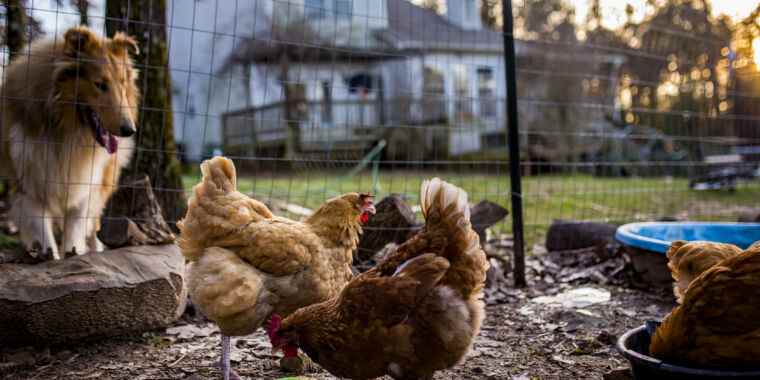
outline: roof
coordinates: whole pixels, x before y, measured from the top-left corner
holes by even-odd
[[[336,30],[325,31],[308,23],[301,23],[279,32],[273,27],[264,28],[255,33],[255,37],[241,44],[240,48],[228,57],[225,67],[246,62],[275,63],[285,52],[293,62],[316,62],[348,60],[355,62],[387,59],[416,52],[433,52],[431,51],[501,54],[503,50],[503,33],[486,28],[472,30],[463,28],[451,22],[445,17],[433,11],[416,5],[407,0],[387,0],[388,28],[357,31],[362,25],[351,25],[347,32],[367,38],[349,39],[337,43]],[[572,56],[577,60],[599,60],[618,61],[622,56],[610,51],[580,44],[567,44],[542,41],[528,41],[516,40],[515,44],[517,56],[543,55],[553,60],[563,59],[559,56]]]
[[[464,29],[452,23],[443,16],[431,10],[414,5],[407,0],[387,0],[389,28],[378,32],[379,36],[387,41],[398,50],[419,49],[471,50],[487,49],[500,52],[503,48],[503,37],[501,33],[486,28],[475,30]]]
[[[388,28],[366,32],[368,38],[360,39],[361,46],[352,46],[350,41],[346,44],[337,44],[332,31],[328,31],[325,37],[320,37],[320,32],[306,24],[284,33],[276,33],[270,24],[256,32],[254,38],[242,43],[240,48],[229,57],[226,67],[236,63],[253,62],[272,62],[284,52],[288,53],[292,59],[300,61],[312,61],[349,59],[353,61],[383,59],[411,50],[485,50],[495,53],[500,53],[503,47],[502,34],[488,29],[474,30],[466,30],[450,22],[444,17],[432,11],[413,4],[407,0],[386,0],[388,8]],[[355,24],[350,32],[359,35],[364,33],[355,30]]]

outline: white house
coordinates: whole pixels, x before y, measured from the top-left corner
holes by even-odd
[[[302,149],[306,151],[365,148],[382,138],[400,136],[400,142],[412,140],[414,144],[427,145],[436,134],[446,137],[449,155],[481,150],[489,135],[503,135],[504,70],[501,34],[482,28],[477,0],[447,0],[447,14],[440,15],[403,0],[301,0],[284,2],[271,2],[272,22],[242,49],[234,53],[227,71],[250,66],[250,105],[228,113],[226,148],[235,145],[236,140],[247,146],[252,138],[258,147],[284,143],[286,137],[283,77],[283,67],[279,53],[267,48],[275,41],[294,51],[288,61],[287,80],[305,107],[304,114],[300,115]],[[432,127],[446,125],[446,133],[431,133]],[[494,141],[505,141],[497,136]]]
[[[175,95],[175,132],[191,159],[198,159],[208,146],[223,146],[226,154],[245,156],[281,153],[288,137],[288,122],[300,125],[300,149],[305,152],[364,151],[381,139],[389,140],[392,157],[421,159],[431,154],[451,156],[506,147],[505,78],[502,34],[481,26],[478,0],[446,0],[446,13],[441,15],[403,0],[237,0],[234,7],[222,2],[195,2],[191,7],[172,9],[171,54]],[[571,59],[599,66],[619,66],[623,61],[615,55],[590,50],[571,52]],[[548,48],[517,40],[518,61],[551,55]],[[526,125],[541,124],[547,111],[521,104],[520,114]],[[543,90],[548,86],[540,80],[520,86],[522,98]],[[286,108],[285,83],[288,89],[292,108]],[[613,78],[615,68],[601,70]]]

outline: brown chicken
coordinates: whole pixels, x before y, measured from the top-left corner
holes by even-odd
[[[738,255],[743,251],[740,248],[732,244],[718,243],[699,241],[692,242],[680,241],[674,241],[667,252],[668,264],[669,268],[674,281],[674,294],[679,304],[682,303],[683,296],[690,283],[702,273],[725,259]]]
[[[368,379],[388,375],[396,379],[431,379],[435,371],[451,367],[463,360],[480,328],[484,313],[482,294],[488,264],[477,233],[471,228],[467,195],[464,191],[437,178],[422,184],[421,203],[426,225],[421,231],[375,267],[353,279],[338,296],[328,301],[302,308],[281,321],[275,314],[269,332],[273,345],[291,351],[298,347],[324,368],[336,376],[357,379]]]
[[[370,195],[351,193],[329,200],[302,223],[274,216],[264,204],[236,191],[236,170],[231,160],[221,157],[216,157],[201,164],[202,180],[194,189],[185,218],[178,223],[181,233],[178,243],[187,260],[191,262],[188,271],[188,286],[192,301],[205,315],[218,324],[222,333],[222,357],[220,363],[226,379],[238,376],[229,370],[229,336],[239,336],[253,333],[271,314],[288,315],[298,308],[326,300],[336,295],[351,278],[352,251],[356,248],[362,229],[360,224],[367,220],[367,215],[376,212]]]
[[[756,243],[752,247],[741,253],[730,257],[714,265],[694,279],[683,294],[682,302],[665,318],[652,337],[650,345],[650,355],[671,363],[707,368],[760,368],[760,294],[760,244]]]

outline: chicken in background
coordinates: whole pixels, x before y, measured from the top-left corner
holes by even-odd
[[[668,266],[674,281],[674,294],[679,304],[681,304],[684,295],[690,283],[702,273],[725,259],[738,255],[743,251],[740,248],[732,244],[718,243],[702,241],[687,242],[685,241],[674,241],[667,252]]]
[[[683,293],[681,302],[663,321],[652,335],[649,349],[651,355],[666,362],[704,368],[760,368],[760,295],[760,241],[745,251],[717,263],[694,278]]]
[[[435,371],[451,367],[462,361],[479,331],[484,315],[483,290],[488,263],[477,234],[471,227],[466,191],[437,179],[423,182],[421,193],[421,207],[427,223],[423,229],[375,267],[353,279],[336,298],[298,310],[283,320],[275,314],[269,329],[270,339],[276,347],[292,352],[300,348],[313,360],[336,376],[357,379],[370,379],[388,374],[395,379],[431,379]]]
[[[301,307],[326,300],[338,294],[352,276],[350,264],[362,230],[361,223],[375,211],[371,195],[351,193],[329,200],[302,223],[275,216],[264,204],[237,191],[236,170],[231,160],[220,156],[201,163],[202,181],[194,187],[194,194],[188,202],[188,210],[184,219],[178,223],[181,233],[178,244],[189,263],[188,288],[192,300],[207,317],[217,323],[222,333],[222,357],[219,363],[225,378],[239,378],[229,367],[230,336],[251,335],[271,314],[288,315]],[[286,352],[289,359],[296,353]]]

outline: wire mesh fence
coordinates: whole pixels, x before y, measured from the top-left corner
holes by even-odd
[[[44,339],[120,336],[95,348],[43,351],[33,369],[22,356],[1,354],[0,371],[28,371],[34,377],[192,378],[217,375],[217,330],[194,308],[184,314],[186,298],[175,281],[184,274],[185,259],[173,251],[132,246],[172,242],[204,160],[221,154],[232,159],[238,169],[237,189],[267,204],[277,215],[303,220],[329,198],[348,192],[372,192],[378,200],[397,194],[421,223],[419,188],[423,180],[438,176],[467,190],[472,204],[485,200],[514,214],[491,226],[484,236],[492,269],[514,268],[514,284],[525,285],[520,252],[537,253],[555,219],[619,223],[662,219],[715,220],[758,219],[760,141],[757,133],[760,61],[760,6],[750,1],[655,0],[5,0],[0,7],[2,90],[0,94],[0,174],[4,187],[0,207],[0,263],[36,263],[74,253],[125,246],[121,254],[151,258],[126,275],[118,259],[99,266],[120,279],[103,287],[114,292],[78,292],[88,273],[71,264],[71,277],[49,270],[77,291],[49,300],[49,283],[23,295],[64,323],[46,323],[39,315],[0,318],[0,340],[27,343],[33,333]],[[635,265],[616,254],[588,250],[529,258],[531,289],[507,289],[497,269],[489,272],[485,293],[489,315],[467,361],[446,373],[454,377],[525,378],[536,374],[583,379],[621,366],[612,345],[615,334],[670,311],[672,300],[630,289],[639,285]],[[242,374],[257,378],[281,376],[263,334],[242,337],[235,344]],[[568,286],[590,283],[600,301],[585,313],[564,313],[536,300],[569,292]],[[159,265],[172,266],[162,289],[136,286],[130,275],[145,281]],[[364,229],[365,234],[390,231],[398,242],[418,227],[377,223]],[[361,242],[354,268],[366,269],[382,246]],[[60,319],[58,305],[83,309],[84,324],[68,329],[81,316]],[[160,298],[164,314],[145,310]],[[12,356],[25,368],[5,366]],[[37,280],[14,269],[14,278]],[[173,332],[154,329],[175,322]],[[26,312],[36,310],[12,298]],[[316,368],[318,378],[333,378]]]
[[[253,29],[249,32],[236,32],[229,43],[235,46],[226,58],[220,59],[217,80],[209,85],[214,98],[205,108],[220,107],[217,120],[201,120],[206,128],[217,122],[219,140],[202,154],[199,144],[187,151],[197,157],[217,148],[235,160],[240,170],[248,175],[241,186],[261,199],[274,201],[291,210],[314,209],[327,198],[349,191],[363,190],[375,193],[379,199],[394,193],[402,194],[415,206],[421,181],[437,174],[466,188],[474,201],[487,199],[506,205],[509,186],[507,181],[502,37],[499,32],[482,28],[464,28],[441,15],[406,1],[370,2],[239,2],[237,3],[252,14],[253,25],[239,26]],[[460,9],[460,23],[478,21],[480,16],[464,14],[476,8]],[[184,128],[195,131],[188,118]]]
[[[756,4],[746,4],[746,19],[720,16],[721,4],[699,1],[666,1],[635,5],[591,0],[587,9],[576,9],[560,2],[526,0],[514,8],[520,24],[515,34],[527,44],[538,47],[542,53],[518,62],[518,84],[525,81],[519,93],[521,138],[527,151],[523,158],[527,235],[539,236],[554,218],[622,223],[660,219],[719,220],[735,221],[740,214],[752,208],[757,194],[757,133],[753,128],[752,98],[758,95],[749,90],[758,70],[749,48],[757,36],[742,30],[757,28],[750,13]]]
[[[147,173],[170,225],[183,215],[184,196],[199,179],[198,161],[220,153],[233,159],[242,175],[238,187],[290,217],[301,218],[328,198],[349,191],[372,191],[379,198],[398,192],[415,206],[421,180],[438,175],[467,189],[473,202],[488,200],[511,209],[508,157],[507,98],[502,2],[490,0],[409,1],[405,0],[246,0],[61,2],[28,0],[4,3],[4,82],[14,73],[7,68],[11,57],[34,56],[29,40],[60,39],[69,28],[86,22],[100,38],[122,31],[134,36],[141,54],[133,56],[140,102],[134,104],[120,103],[115,108],[136,110],[137,133],[131,161],[118,187],[130,186],[123,178]],[[620,223],[669,217],[698,220],[733,220],[753,206],[759,191],[755,180],[758,153],[755,110],[757,26],[751,4],[742,9],[744,17],[720,16],[721,6],[703,1],[672,0],[647,2],[524,0],[513,3],[517,102],[526,245],[540,244],[548,227],[556,218]],[[81,185],[92,189],[117,185],[112,173],[93,166]],[[25,92],[39,103],[39,112],[44,116],[53,90],[31,86]],[[84,145],[109,149],[109,137],[93,126],[96,135]],[[102,84],[86,70],[76,73],[78,86]],[[512,225],[508,218],[491,229],[491,237],[511,233]],[[56,156],[62,171],[85,159]],[[38,175],[42,182],[74,183],[74,178]],[[54,144],[51,130],[43,128],[36,139]],[[18,106],[5,95],[4,113],[11,115]],[[4,118],[4,131],[11,131],[12,119]],[[44,148],[26,158],[42,159]],[[99,210],[80,217],[97,220]],[[103,221],[117,218],[106,210]],[[74,105],[85,104],[75,93]],[[9,164],[20,159],[11,155],[6,160]],[[111,174],[111,184],[100,181]]]

